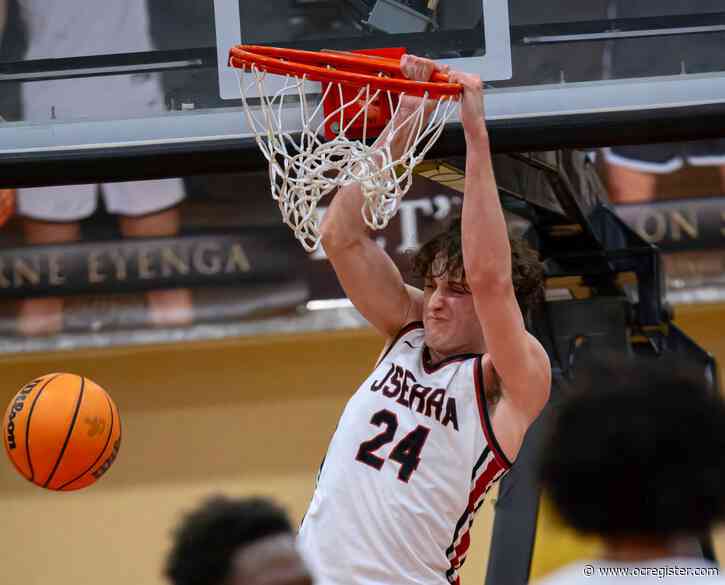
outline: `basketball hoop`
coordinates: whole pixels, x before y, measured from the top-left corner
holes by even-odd
[[[309,253],[319,246],[319,223],[317,207],[321,199],[339,187],[359,182],[365,199],[361,212],[365,222],[372,229],[383,229],[398,211],[402,198],[410,188],[413,170],[439,137],[462,91],[460,84],[448,83],[446,75],[436,72],[428,83],[404,78],[398,59],[405,50],[389,49],[374,51],[378,55],[397,54],[397,58],[358,53],[327,51],[317,52],[239,44],[230,50],[229,64],[238,69],[243,107],[248,124],[268,162],[272,194],[277,202],[285,222]],[[322,82],[322,97],[316,105],[307,101],[305,81]],[[283,78],[282,88],[265,89],[269,73]],[[391,148],[396,137],[404,139],[402,153],[396,157]],[[424,98],[412,106],[401,107],[404,95]]]

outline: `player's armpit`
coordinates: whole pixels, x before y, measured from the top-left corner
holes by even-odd
[[[536,366],[527,365],[529,379],[526,386],[520,387],[508,385],[502,378],[501,389],[502,396],[492,417],[492,426],[494,434],[507,457],[512,461],[516,458],[528,429],[541,412],[549,399],[551,380],[550,367],[548,358],[544,353],[543,360],[537,350],[533,349],[534,360],[539,362]],[[541,347],[536,340],[533,340],[537,346]]]
[[[527,430],[531,423],[524,417],[509,403],[502,398],[496,406],[491,416],[491,427],[496,443],[505,456],[508,461],[513,464],[515,461],[521,448]]]
[[[474,304],[486,341],[486,350],[496,371],[501,379],[502,397],[527,427],[535,419],[548,401],[551,382],[551,368],[548,356],[539,341],[527,331],[512,286],[504,284],[487,287],[483,290],[474,291]]]

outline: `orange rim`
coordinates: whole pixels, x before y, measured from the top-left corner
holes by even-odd
[[[429,98],[452,97],[460,96],[463,89],[460,84],[449,83],[445,74],[436,72],[430,81],[424,82],[407,79],[403,76],[398,60],[380,57],[333,51],[322,51],[318,52],[256,45],[237,45],[229,51],[229,66],[244,69],[253,65],[260,70],[275,74],[302,77],[314,81],[333,83],[337,82],[352,86],[369,86],[374,89],[420,96],[427,94]]]

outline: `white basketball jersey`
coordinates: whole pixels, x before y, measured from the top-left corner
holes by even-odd
[[[441,585],[458,582],[458,570],[463,563],[469,546],[469,529],[489,487],[511,466],[493,437],[484,394],[481,356],[477,354],[455,355],[432,367],[429,362],[422,323],[414,323],[404,328],[371,374],[352,397],[343,412],[318,476],[317,487],[299,533],[300,550],[315,572],[320,585]]]

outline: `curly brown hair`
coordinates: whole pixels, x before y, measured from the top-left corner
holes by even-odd
[[[421,279],[429,277],[439,277],[444,274],[449,274],[449,279],[465,283],[465,270],[463,260],[461,233],[461,218],[457,217],[452,220],[450,227],[425,243],[413,257],[413,271],[415,276]],[[530,311],[544,299],[544,269],[537,252],[522,239],[509,236],[512,259],[512,279],[517,300],[523,315],[527,316]]]

